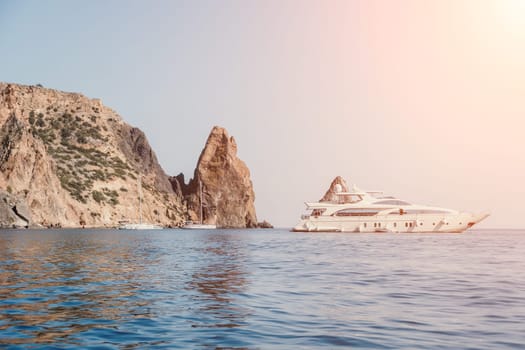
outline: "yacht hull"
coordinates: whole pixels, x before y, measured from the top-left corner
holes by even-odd
[[[131,223],[127,223],[129,224],[124,224],[118,227],[118,229],[125,230],[150,230],[163,229],[163,227],[158,225],[142,223],[137,223],[135,224]]]
[[[216,229],[216,225],[208,224],[188,224],[184,226],[182,226],[183,229],[200,230]]]
[[[432,232],[447,233],[459,233],[463,232],[486,218],[490,214],[457,213],[459,214],[441,215],[420,215],[356,216],[352,217],[320,216],[316,217],[312,216],[303,220],[291,230],[297,232],[373,232],[416,233]]]

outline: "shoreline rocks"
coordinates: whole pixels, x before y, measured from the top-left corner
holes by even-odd
[[[264,221],[258,223],[257,226],[257,228],[268,229],[272,229],[275,227],[267,221],[266,220],[262,220]]]

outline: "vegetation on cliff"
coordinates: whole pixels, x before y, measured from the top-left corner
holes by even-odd
[[[41,87],[0,83],[0,197],[4,202],[0,209],[0,226],[114,227],[121,221],[139,221],[139,195],[142,199],[142,216],[145,221],[166,226],[178,226],[188,219],[199,221],[200,204],[199,182],[202,182],[203,194],[204,222],[215,224],[220,227],[257,227],[254,203],[255,197],[248,168],[237,156],[237,145],[224,128],[213,127],[200,157],[192,180],[186,186],[183,175],[169,179],[162,169],[143,132],[126,124],[118,114],[106,107],[97,99],[91,99],[76,93],[67,93]]]
[[[33,215],[34,224],[76,227],[83,224],[89,226],[114,226],[121,220],[138,221],[139,178],[142,183],[143,203],[142,213],[145,220],[168,226],[177,225],[185,220],[186,211],[181,199],[171,188],[168,177],[161,168],[143,133],[125,123],[120,116],[97,100],[87,98],[79,94],[62,92],[42,87],[0,83],[0,188],[10,188],[13,194],[25,200]]]
[[[98,141],[109,142],[108,129],[104,124],[102,128],[97,122],[100,117],[95,114],[90,114],[87,119],[83,113],[77,113],[78,109],[67,111],[57,117],[51,114],[58,112],[58,107],[48,106],[45,113],[37,113],[33,109],[29,114],[29,121],[33,135],[40,138],[46,146],[48,152],[53,158],[57,165],[57,174],[63,188],[67,190],[73,198],[83,203],[93,199],[98,203],[105,202],[112,205],[118,204],[118,192],[104,188],[102,192],[92,189],[95,181],[111,181],[118,177],[125,181],[128,177],[136,179],[135,172],[129,164],[117,156],[113,156],[109,150],[101,151],[95,146]],[[100,113],[98,108],[93,107],[93,113]],[[110,194],[108,199],[106,194]]]

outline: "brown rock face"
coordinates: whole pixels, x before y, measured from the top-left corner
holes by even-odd
[[[5,191],[0,190],[0,228],[27,228],[32,225],[32,221],[30,213],[25,200],[23,198],[19,198]]]
[[[272,224],[265,220],[262,220],[264,221],[258,223],[257,227],[259,228],[270,229],[274,228]]]
[[[320,200],[320,202],[335,202],[341,199],[336,195],[337,191],[336,190],[337,185],[340,185],[341,189],[341,192],[348,192],[349,190],[346,182],[341,176],[337,176],[332,182],[329,188],[325,194]]]
[[[252,228],[257,226],[257,221],[254,203],[255,198],[249,170],[243,161],[237,157],[237,146],[234,138],[229,136],[225,129],[215,126],[212,130],[201,154],[193,176],[188,185],[184,185],[184,175],[180,174],[176,177],[171,178],[173,188],[182,192],[187,202],[188,213],[191,220],[200,222],[200,186],[198,182],[202,183],[203,213],[203,222],[209,224],[215,224],[219,227],[240,228]]]
[[[96,99],[91,99],[76,93],[68,93],[40,87],[0,83],[0,188],[12,194],[20,203],[26,202],[34,225],[72,227],[109,227],[116,226],[120,220],[139,221],[139,177],[142,185],[142,213],[144,221],[166,225],[175,225],[184,221],[186,211],[182,203],[182,198],[173,192],[169,179],[160,166],[143,132],[125,123],[119,115]]]

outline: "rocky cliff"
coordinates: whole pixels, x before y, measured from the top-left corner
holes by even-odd
[[[173,191],[169,179],[160,166],[143,132],[125,123],[117,113],[103,105],[100,100],[88,98],[76,93],[68,93],[40,87],[0,83],[0,187],[3,191],[0,197],[0,213],[0,220],[9,225],[20,224],[24,221],[12,209],[27,206],[29,225],[73,227],[84,226],[116,226],[120,220],[138,221],[139,215],[139,189],[142,189],[142,214],[145,221],[166,225],[177,225],[185,219],[186,210],[179,195]]]
[[[336,202],[344,198],[338,198],[340,197],[336,195],[336,193],[341,192],[349,192],[349,190],[346,182],[341,176],[337,176],[332,182],[329,188],[325,194],[320,200],[320,202],[331,202],[335,201]]]
[[[190,219],[197,222],[200,220],[200,189],[202,185],[203,222],[209,224],[215,224],[219,227],[244,228],[252,228],[257,226],[257,221],[254,203],[255,198],[249,170],[243,161],[237,157],[237,146],[234,138],[229,136],[227,131],[223,128],[215,126],[211,132],[200,156],[192,179],[186,186],[183,173],[172,179],[172,185],[175,192],[180,192],[185,198]]]

